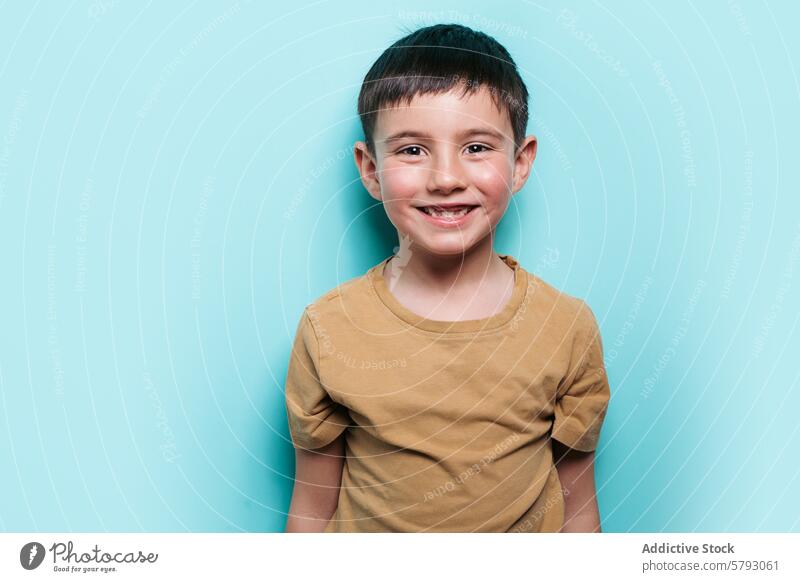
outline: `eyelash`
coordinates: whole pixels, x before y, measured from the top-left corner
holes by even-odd
[[[476,154],[482,153],[492,148],[490,148],[484,144],[474,143],[476,144],[470,144],[466,147],[468,148],[476,146],[484,149],[477,152],[470,152]],[[415,148],[421,150],[421,146],[411,145],[413,146],[407,146],[397,151],[398,154],[405,154],[407,150],[413,149]],[[417,154],[406,154],[408,155],[412,155],[412,157],[417,157]]]

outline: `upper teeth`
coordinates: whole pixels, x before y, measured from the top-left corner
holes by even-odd
[[[460,207],[455,207],[444,209],[433,207],[422,207],[422,210],[426,213],[433,216],[448,218],[457,217],[465,215],[472,207],[468,206],[462,206]]]

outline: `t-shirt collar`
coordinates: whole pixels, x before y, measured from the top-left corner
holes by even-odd
[[[528,286],[527,272],[521,268],[518,261],[511,255],[498,255],[504,262],[514,270],[514,288],[510,299],[499,312],[487,318],[456,321],[449,321],[428,319],[413,312],[400,303],[389,288],[383,275],[384,268],[394,255],[383,260],[368,271],[367,276],[374,289],[379,300],[399,319],[418,329],[439,333],[452,333],[475,332],[494,330],[508,323],[515,315],[524,301]]]

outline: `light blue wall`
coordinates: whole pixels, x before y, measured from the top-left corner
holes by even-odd
[[[800,531],[798,347],[800,211],[796,138],[800,131],[800,42],[793,28],[800,11],[790,2],[537,3],[431,2],[293,2],[278,10],[273,3],[168,3],[91,0],[67,3],[5,3],[0,20],[0,330],[0,531],[279,531],[290,499],[293,458],[286,425],[282,389],[292,336],[302,307],[338,283],[360,274],[391,252],[395,243],[389,223],[358,183],[350,146],[361,137],[354,103],[362,76],[384,47],[418,25],[457,20],[496,36],[514,55],[532,94],[530,132],[539,135],[540,149],[532,177],[503,222],[498,248],[564,291],[587,298],[602,328],[613,395],[597,458],[597,483],[605,531]]]

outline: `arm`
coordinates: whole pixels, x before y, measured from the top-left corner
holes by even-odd
[[[583,452],[569,448],[556,440],[552,440],[554,460],[561,484],[568,492],[564,497],[565,509],[564,524],[559,532],[563,533],[601,533],[599,514],[596,499],[594,476],[594,452]]]
[[[285,533],[322,532],[337,508],[344,460],[344,433],[330,444],[315,450],[295,448],[296,464],[296,474],[290,507],[285,529]]]

